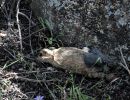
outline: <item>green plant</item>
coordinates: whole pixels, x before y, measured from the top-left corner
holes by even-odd
[[[52,26],[48,20],[46,19],[41,18],[43,17],[38,17],[38,19],[43,28],[47,28],[51,31],[52,30]]]
[[[83,93],[82,94],[82,89],[78,86],[75,85],[73,78],[72,79],[72,83],[71,81],[72,86],[70,88],[69,95],[67,100],[95,100],[95,99]]]
[[[2,69],[2,70],[7,68],[20,61],[20,59],[15,60],[17,61],[11,62],[9,65],[8,62],[6,62]]]
[[[47,39],[48,44],[52,46],[55,42],[57,46],[58,44],[58,46],[60,45],[56,42],[60,41],[61,44],[63,45],[62,41],[59,40],[58,37],[63,36],[64,36],[64,32],[60,32],[57,36],[53,37],[52,31],[53,27],[51,23],[49,23],[51,22],[46,19],[41,18],[43,17],[38,17],[38,19],[43,29],[48,29],[50,31],[51,35],[51,37],[46,37]],[[58,38],[58,41],[57,40]]]
[[[47,36],[47,42],[50,44],[48,45],[52,45],[54,41],[57,41],[53,38],[52,33],[52,26],[48,20],[46,19],[44,19],[40,17],[38,17],[38,19],[42,27],[45,28],[49,29],[49,30],[51,33],[51,37],[48,38]]]
[[[47,40],[50,46],[51,44],[52,46],[53,42],[57,42],[55,41],[57,40],[52,37],[48,38],[47,39]]]
[[[107,95],[106,100],[111,100],[113,99],[109,96],[111,95]]]
[[[74,81],[74,76],[71,74],[71,77],[70,78],[68,78],[68,80],[66,81],[66,84],[64,85],[64,87],[58,85],[56,85],[61,90],[61,94],[65,94],[62,92],[67,91],[67,97],[66,97],[66,100],[96,100],[93,97],[86,95],[86,94],[82,93],[82,89],[80,88],[80,86],[76,86],[75,81]],[[70,82],[71,85],[70,85],[70,87],[68,88],[66,87],[67,85]],[[68,90],[68,91],[67,90]],[[63,97],[62,98],[63,98]]]
[[[74,83],[70,89],[70,91],[69,95],[68,100],[92,100],[90,96],[86,95],[81,92],[81,88],[77,86],[75,86]]]

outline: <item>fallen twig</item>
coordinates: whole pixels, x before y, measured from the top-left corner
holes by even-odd
[[[50,82],[59,81],[56,79],[46,80],[44,79],[40,80],[36,79],[32,79],[19,76],[18,75],[15,79],[26,81],[31,82],[42,83],[46,82]]]
[[[19,34],[20,45],[21,51],[21,53],[23,48],[22,39],[21,30],[19,22],[19,13],[20,13],[19,9],[20,1],[22,0],[18,0],[16,9],[17,9],[16,17],[17,21],[17,23]]]
[[[128,72],[130,76],[130,69],[129,69],[125,59],[122,52],[122,49],[119,45],[119,49],[123,63],[119,63],[120,65],[128,71]]]
[[[6,0],[2,0],[1,2],[0,9],[4,6]]]
[[[5,76],[8,80],[12,79],[15,79],[25,81],[31,82],[42,83],[47,82],[51,82],[60,81],[57,79],[53,79],[47,80],[43,79],[41,80],[35,79],[25,78],[27,77],[18,76],[18,73],[11,72],[4,75],[4,78]]]
[[[57,99],[54,93],[49,89],[48,85],[44,82],[44,84],[51,95],[53,99],[53,100],[57,100]]]

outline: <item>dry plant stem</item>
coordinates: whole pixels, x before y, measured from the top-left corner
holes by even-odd
[[[6,19],[8,19],[8,14],[6,6],[5,8],[5,3],[2,7],[1,11],[2,11]]]
[[[54,95],[47,85],[45,81],[44,84],[49,92],[53,98],[53,100],[57,100],[56,96]]]
[[[128,67],[125,59],[122,52],[122,48],[119,46],[119,48],[121,56],[123,63],[120,63],[120,65],[128,71],[129,75],[130,75],[130,71]]]
[[[16,0],[15,2],[15,0],[10,0],[12,1],[11,4],[10,11],[8,15],[8,30],[11,31],[12,31],[11,25],[12,27],[11,20],[11,15],[13,15],[13,9],[15,5]]]
[[[14,55],[9,51],[5,48],[3,49],[8,53],[15,59],[16,59],[16,56]]]
[[[1,9],[4,5],[6,0],[2,0],[0,7]]]
[[[35,24],[33,23],[35,22],[31,21],[31,16],[30,14],[30,18],[26,15],[23,13],[19,11],[18,10],[18,15],[22,15],[23,16],[27,19],[28,19],[29,23],[29,31],[30,41],[30,45],[31,53],[34,54],[32,47],[31,41],[30,28],[31,24]],[[22,38],[21,34],[20,34],[19,35],[21,41],[20,42],[22,48],[22,40],[25,40],[23,39]],[[21,31],[21,29],[19,29],[20,27],[21,26],[18,24],[16,25],[19,25],[19,26],[18,29],[19,30],[20,30],[20,31],[18,32],[21,33]],[[17,22],[19,21],[18,17],[17,16],[18,21]],[[22,49],[21,48],[21,50],[22,50]]]
[[[47,82],[51,82],[58,81],[56,79],[48,80],[39,80],[27,78],[19,76],[16,76],[15,80],[16,79],[26,81],[31,82],[42,83]]]
[[[19,19],[19,15],[20,11],[19,12],[19,7],[21,0],[18,0],[16,10],[17,8],[16,19],[17,19],[17,23],[19,34],[20,46],[21,51],[22,53],[23,46],[22,42],[22,38],[20,25],[19,21],[20,23]]]
[[[31,24],[36,24],[31,20],[32,19],[28,17],[28,16],[21,12],[19,12],[19,15],[21,15],[25,17]]]
[[[38,33],[46,29],[47,28],[42,28],[38,30],[37,31],[32,33],[24,38],[23,39],[23,40],[29,38],[27,37],[31,37],[31,35]]]
[[[34,52],[32,46],[31,36],[29,41],[31,52],[34,56]],[[30,19],[29,21],[29,36],[31,34],[30,30],[31,24]],[[31,17],[32,13],[31,12],[29,20],[30,18],[31,20]]]
[[[65,88],[63,91],[63,100],[67,100],[67,94]]]
[[[46,79],[38,80],[39,79],[35,80],[37,79],[32,79],[20,76],[17,75],[19,74],[11,72],[4,75],[3,73],[4,72],[0,72],[0,75],[3,75],[5,77],[7,78],[5,79],[11,80],[9,79],[14,79],[26,81],[39,83],[50,82],[60,81],[57,79],[45,80]],[[0,70],[2,71],[4,70]]]

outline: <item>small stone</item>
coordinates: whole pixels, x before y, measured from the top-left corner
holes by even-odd
[[[54,68],[50,67],[47,67],[47,70],[50,71],[54,71]]]
[[[130,57],[129,55],[128,60],[130,63]]]
[[[120,18],[118,21],[118,24],[122,26],[126,25],[127,23],[127,18],[123,17],[124,18]]]

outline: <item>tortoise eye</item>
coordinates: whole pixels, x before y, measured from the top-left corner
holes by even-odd
[[[40,58],[42,56],[46,56],[47,54],[47,52],[43,50],[43,52],[42,50],[39,54]]]
[[[41,53],[39,53],[40,58],[43,54]]]

